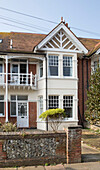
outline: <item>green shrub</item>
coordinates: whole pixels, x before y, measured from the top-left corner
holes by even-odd
[[[17,130],[16,122],[15,124],[14,124],[7,122],[8,123],[4,123],[1,127],[2,131],[5,132],[16,132]]]
[[[58,109],[51,109],[47,110],[40,115],[39,118],[43,118],[41,119],[43,120],[47,119],[47,117],[51,118],[56,119],[60,117],[65,117],[65,114],[64,109],[56,108]]]
[[[53,130],[53,131],[57,131],[58,129],[58,128],[62,122],[62,119],[65,118],[65,114],[64,109],[56,108],[58,109],[50,109],[42,113],[39,117],[40,118],[43,120],[45,120],[49,121],[49,124]]]

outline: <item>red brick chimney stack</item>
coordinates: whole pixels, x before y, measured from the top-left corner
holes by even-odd
[[[61,22],[63,22],[63,17],[61,17]]]

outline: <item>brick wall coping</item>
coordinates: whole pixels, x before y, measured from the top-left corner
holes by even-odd
[[[42,131],[44,132],[40,132],[36,131],[38,132],[34,131],[36,132],[24,132],[26,133],[20,132],[0,132],[0,140],[7,139],[14,139],[29,138],[39,138],[40,137],[45,138],[46,136],[46,139],[48,135],[48,138],[52,136],[52,137],[56,137],[61,135],[62,137],[62,135],[65,136],[66,134],[66,132],[64,131],[59,131],[55,132],[49,131],[51,132],[44,131],[46,132]]]

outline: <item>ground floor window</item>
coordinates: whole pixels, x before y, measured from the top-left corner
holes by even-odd
[[[43,96],[40,96],[39,99],[39,114],[40,116],[43,112]]]
[[[73,117],[73,96],[63,96],[63,108],[64,108],[66,113],[66,117],[71,118]]]
[[[59,108],[59,96],[49,96],[49,105],[48,103],[49,107],[48,105],[49,109],[51,109]]]
[[[4,116],[4,95],[0,95],[0,116]]]
[[[15,116],[17,116],[17,113],[18,101],[27,101],[28,100],[28,96],[24,95],[11,95],[10,109],[10,113],[12,117]],[[21,110],[23,111],[23,106]]]

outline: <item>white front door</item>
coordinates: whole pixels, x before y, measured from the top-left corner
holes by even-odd
[[[22,102],[24,101],[20,102],[18,101],[17,105],[18,109],[16,110],[18,110],[17,121],[17,127],[26,128],[24,127],[29,127],[28,122],[28,102]]]

